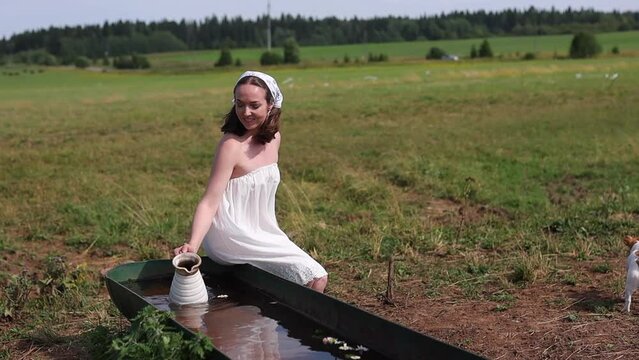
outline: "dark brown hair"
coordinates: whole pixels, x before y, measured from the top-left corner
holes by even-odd
[[[264,122],[260,126],[257,132],[253,137],[257,142],[263,144],[269,143],[274,137],[279,130],[279,123],[281,112],[281,108],[272,107]],[[233,105],[229,112],[224,116],[224,123],[221,128],[222,133],[231,133],[239,136],[243,136],[247,130],[240,121],[235,110],[235,105]],[[259,78],[252,76],[248,76],[239,80],[234,89],[233,94],[239,85],[248,84],[259,86],[266,91],[266,100],[269,105],[273,105],[274,100],[268,87],[264,81]]]

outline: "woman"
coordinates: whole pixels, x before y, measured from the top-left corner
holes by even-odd
[[[275,215],[275,194],[280,178],[277,162],[280,143],[279,122],[283,97],[274,78],[261,72],[247,71],[241,75],[234,88],[234,105],[226,116],[221,129],[224,133],[218,145],[210,176],[205,192],[196,209],[192,225],[190,240],[173,251],[176,255],[186,252],[197,252],[201,243],[209,257],[220,264],[235,264],[248,263],[284,278],[323,292],[327,282],[327,274],[323,267],[292,242],[279,227]]]

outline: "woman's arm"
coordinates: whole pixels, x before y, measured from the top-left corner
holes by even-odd
[[[212,223],[214,217],[234,168],[237,162],[237,157],[240,145],[238,141],[229,136],[225,135],[221,140],[218,146],[206,189],[196,208],[192,222],[190,240],[182,246],[174,249],[175,255],[186,252],[197,252],[202,242]]]

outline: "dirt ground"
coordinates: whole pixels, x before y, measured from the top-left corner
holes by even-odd
[[[632,340],[639,329],[639,306],[634,306],[629,315],[620,311],[624,301],[620,295],[602,293],[597,283],[608,282],[610,277],[626,276],[620,273],[596,274],[588,286],[557,285],[547,284],[534,285],[514,291],[515,299],[509,308],[499,311],[497,302],[468,300],[452,291],[447,295],[435,298],[415,295],[424,293],[425,284],[411,280],[396,284],[394,290],[393,305],[355,291],[343,292],[335,295],[366,310],[443,341],[471,351],[490,359],[639,359],[636,341]],[[614,303],[614,310],[609,312],[595,312],[597,305]],[[623,266],[621,259],[618,268],[622,270]]]
[[[500,308],[498,302],[467,299],[454,287],[448,287],[446,292],[434,297],[425,296],[428,285],[419,279],[408,278],[396,283],[393,288],[393,304],[389,304],[380,294],[358,288],[356,279],[344,278],[337,287],[329,285],[327,293],[368,311],[435,338],[471,351],[490,359],[638,359],[636,341],[632,340],[639,329],[639,304],[633,306],[631,314],[621,312],[623,301],[620,295],[601,292],[611,280],[625,278],[623,271],[625,259],[610,260],[615,270],[607,274],[587,273],[588,281],[579,281],[585,285],[535,284],[512,291],[514,298],[508,307]],[[88,357],[86,350],[66,344],[47,346],[38,345],[28,341],[21,341],[6,345],[12,350],[12,358],[23,359],[67,359]],[[127,260],[123,258],[92,257],[86,254],[69,255],[70,262],[77,263],[86,262],[96,273]],[[31,252],[26,246],[10,256],[21,258],[22,263],[37,264],[39,259],[24,255]],[[76,336],[81,326],[67,324],[65,332],[68,336]],[[327,270],[347,273],[339,265],[329,265]],[[612,302],[613,311],[602,311],[597,304],[607,304],[609,309]],[[6,322],[0,325],[0,331],[8,331],[13,326]],[[375,270],[381,277],[385,270],[381,266]],[[106,290],[99,295],[109,302]],[[84,319],[78,319],[78,324]]]

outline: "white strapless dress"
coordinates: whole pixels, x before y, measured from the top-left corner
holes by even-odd
[[[216,262],[227,265],[247,263],[283,278],[303,285],[314,279],[327,275],[325,269],[316,261],[291,241],[278,225],[275,214],[275,203],[276,193],[281,177],[276,162],[259,168],[242,176],[230,179],[210,229],[204,238],[203,247],[208,256]]]

